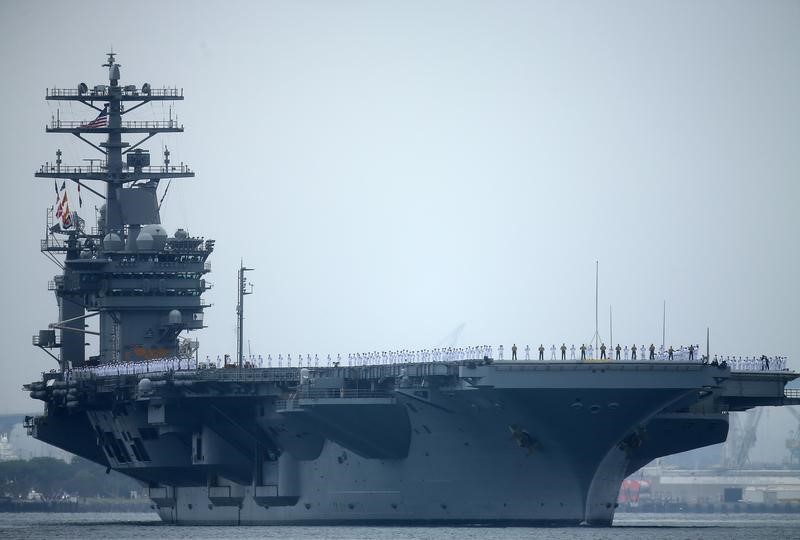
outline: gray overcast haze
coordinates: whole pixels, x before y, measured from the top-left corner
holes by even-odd
[[[165,227],[216,239],[205,331],[200,332],[201,356],[235,352],[235,278],[240,256],[252,267],[256,293],[248,298],[246,337],[254,354],[319,353],[435,347],[463,322],[459,344],[581,344],[594,334],[594,270],[600,260],[600,333],[607,341],[609,305],[613,306],[614,342],[661,343],[662,300],[667,302],[666,344],[704,343],[710,326],[712,354],[787,354],[798,369],[800,225],[800,5],[799,1],[419,2],[139,2],[128,8],[117,2],[5,2],[0,3],[0,138],[5,234],[0,285],[3,345],[0,412],[26,412],[40,409],[20,388],[56,363],[31,345],[30,336],[56,319],[56,302],[46,285],[58,269],[38,252],[48,206],[54,202],[52,181],[33,179],[33,172],[60,148],[68,165],[97,154],[72,136],[43,133],[58,104],[44,101],[45,88],[107,83],[103,60],[112,45],[122,69],[122,84],[183,87],[187,99],[174,107],[187,132],[146,144],[159,164],[162,143],[197,172],[197,179],[174,181],[162,208]],[[772,410],[760,431],[759,455],[779,462],[785,454],[783,440],[794,425],[787,411]],[[167,119],[170,110],[156,103],[138,109],[136,119]],[[91,110],[63,103],[61,119],[89,119]],[[85,191],[82,213],[90,223],[99,200]]]

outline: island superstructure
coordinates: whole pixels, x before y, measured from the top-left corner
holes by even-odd
[[[157,189],[163,180],[194,177],[188,166],[171,164],[166,151],[162,165],[153,165],[142,144],[159,133],[184,131],[175,121],[126,121],[124,116],[147,102],[183,100],[182,90],[120,84],[120,65],[108,54],[108,84],[48,90],[47,100],[79,102],[98,117],[81,121],[53,120],[46,131],[76,135],[102,154],[98,165],[63,164],[60,155],[35,175],[56,181],[57,206],[51,212],[41,249],[63,268],[51,285],[58,301],[58,320],[34,336],[33,343],[53,356],[59,367],[25,388],[45,405],[44,414],[25,420],[31,436],[142,481],[163,520],[180,523],[258,524],[281,523],[354,523],[611,524],[622,479],[655,458],[726,440],[729,411],[799,403],[784,387],[796,374],[786,371],[733,372],[727,367],[695,361],[658,362],[494,361],[489,354],[459,360],[387,363],[355,366],[258,367],[238,361],[227,369],[202,369],[190,332],[203,328],[205,277],[214,242],[179,230],[170,236],[162,227]],[[88,231],[82,217],[66,208],[60,184],[74,183],[105,199],[96,228]],[[98,351],[86,356],[87,319],[97,317]],[[137,143],[122,140],[128,134],[140,134]],[[99,134],[106,139],[96,144],[87,137]]]

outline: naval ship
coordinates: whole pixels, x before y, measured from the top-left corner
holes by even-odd
[[[179,230],[170,235],[160,224],[159,184],[195,175],[186,164],[171,164],[167,150],[160,165],[153,165],[143,144],[158,134],[183,132],[176,120],[128,121],[126,115],[147,103],[183,101],[183,90],[122,84],[114,53],[107,56],[108,83],[47,90],[46,100],[72,102],[89,112],[85,120],[52,119],[45,131],[73,135],[101,154],[98,160],[79,165],[63,163],[60,151],[34,175],[55,181],[56,198],[40,248],[61,269],[49,285],[57,298],[58,319],[33,337],[33,344],[52,357],[58,366],[23,388],[45,405],[42,415],[25,418],[30,436],[139,480],[163,521],[184,524],[353,524],[612,525],[622,480],[655,458],[725,441],[730,411],[800,403],[800,396],[784,387],[798,375],[784,370],[741,372],[703,361],[502,361],[483,351],[465,358],[408,358],[363,365],[261,367],[243,360],[240,335],[238,357],[220,370],[198,361],[198,342],[188,337],[203,327],[204,295],[214,241]],[[68,206],[67,185],[104,200],[93,228]],[[243,266],[239,271],[239,316],[246,291]],[[87,346],[87,335],[95,336],[97,348]]]

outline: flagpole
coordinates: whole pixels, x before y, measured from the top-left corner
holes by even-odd
[[[594,341],[594,347],[593,356],[598,349],[601,341],[599,334],[599,261],[596,260],[596,277],[595,304],[595,331],[594,335],[590,341],[590,345]]]
[[[599,288],[599,261],[596,260],[596,291],[595,314],[596,318],[595,331],[595,351],[599,345],[599,337],[598,314],[598,310]]]
[[[610,342],[609,346],[613,348],[613,314],[612,307],[610,304],[609,309],[609,315],[610,337]]]

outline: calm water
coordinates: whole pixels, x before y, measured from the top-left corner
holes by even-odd
[[[179,539],[294,540],[348,540],[352,539],[375,540],[397,539],[412,540],[532,539],[551,540],[593,539],[604,540],[769,540],[800,539],[800,515],[765,514],[761,515],[736,515],[618,514],[613,528],[512,528],[444,527],[440,528],[392,527],[185,527],[162,524],[154,514],[112,514],[108,513],[66,514],[16,514],[0,513],[0,539],[20,539],[121,540],[136,539],[159,540]]]

